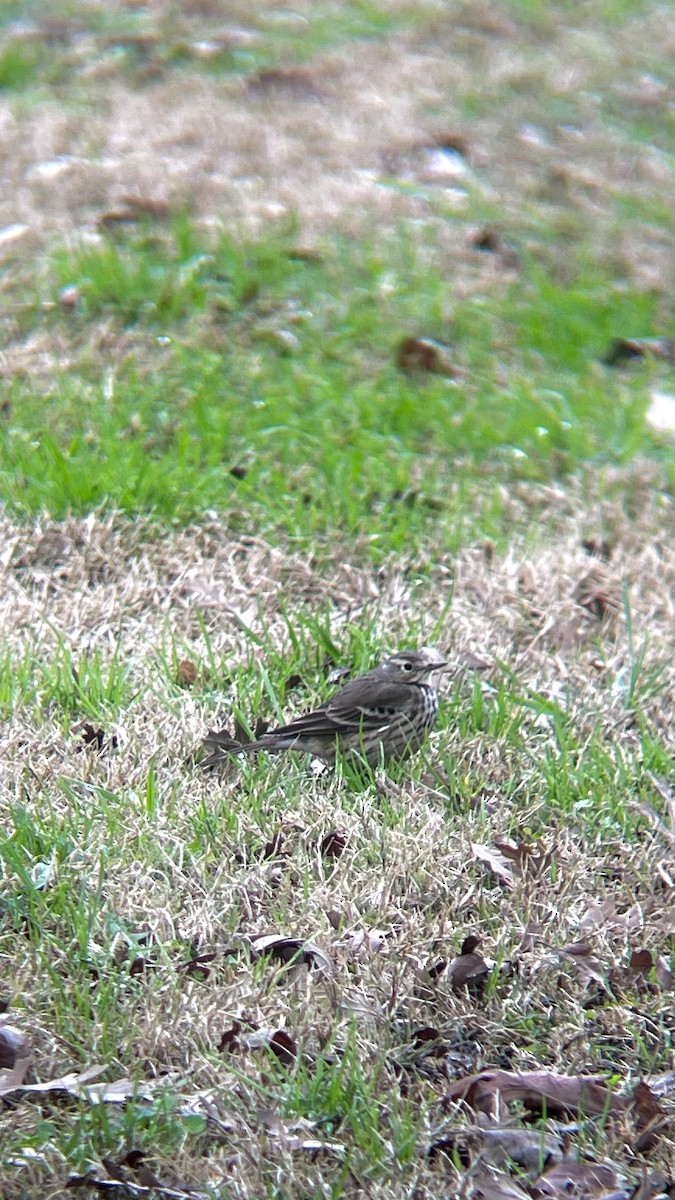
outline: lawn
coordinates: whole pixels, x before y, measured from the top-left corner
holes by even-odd
[[[257,1197],[653,1198],[675,1196],[672,1027],[675,848],[672,711],[675,702],[672,279],[675,24],[658,3],[503,3],[87,4],[5,4],[0,15],[1,283],[0,493],[2,497],[0,857],[0,1176],[3,1196]],[[333,773],[292,754],[238,759],[211,773],[198,765],[207,730],[286,720],[320,703],[344,674],[365,671],[398,647],[440,646],[450,661],[439,722],[419,756],[363,778],[341,762]]]

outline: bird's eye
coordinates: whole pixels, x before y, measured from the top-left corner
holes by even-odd
[[[413,666],[412,662],[408,661],[403,662],[403,667],[404,671],[408,672],[412,671],[413,667]]]

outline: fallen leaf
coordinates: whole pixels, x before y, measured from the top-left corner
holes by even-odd
[[[0,1021],[0,1069],[4,1070],[14,1068],[18,1061],[30,1057],[30,1041],[23,1032],[4,1021]]]
[[[461,1100],[476,1110],[496,1115],[499,1096],[506,1102],[519,1099],[526,1108],[536,1113],[551,1116],[572,1114],[589,1116],[624,1112],[627,1100],[610,1089],[603,1077],[585,1076],[565,1076],[544,1070],[536,1071],[512,1072],[505,1070],[485,1070],[453,1083],[445,1094],[444,1100],[449,1103]]]
[[[521,841],[517,843],[495,839],[495,848],[507,859],[515,863],[522,875],[537,875],[543,873],[550,866],[553,856],[552,852],[540,849],[539,845],[527,843]]]
[[[446,375],[451,377],[455,375],[455,370],[451,361],[449,347],[430,338],[414,337],[408,336],[399,343],[396,359],[399,369],[408,373],[413,372],[423,372]]]
[[[142,1085],[138,1088],[132,1080],[124,1078],[111,1083],[103,1083],[95,1084],[91,1082],[103,1073],[107,1068],[99,1065],[90,1067],[80,1073],[72,1072],[56,1079],[41,1083],[29,1084],[17,1083],[10,1070],[4,1078],[0,1078],[0,1096],[5,1096],[13,1093],[32,1094],[64,1093],[78,1099],[83,1099],[93,1103],[122,1103],[134,1095],[141,1096],[150,1096],[151,1085]]]
[[[82,746],[76,747],[79,749],[86,747],[91,747],[100,753],[107,748],[115,751],[119,746],[118,738],[115,734],[108,736],[103,728],[98,728],[89,722],[85,722],[81,730]]]
[[[494,850],[483,844],[472,842],[471,847],[472,852],[477,861],[487,868],[499,881],[509,887],[514,885],[514,873],[508,862],[507,858],[501,852]]]
[[[594,617],[600,619],[619,608],[619,600],[612,592],[609,581],[604,571],[600,568],[595,568],[582,577],[574,590],[574,601]]]
[[[333,971],[331,960],[319,946],[312,942],[276,934],[255,936],[251,942],[251,949],[254,957],[267,956],[275,958],[285,964],[304,964],[309,968],[313,968],[324,974],[331,975]]]
[[[289,1068],[294,1066],[298,1056],[298,1046],[294,1039],[284,1030],[276,1030],[269,1041],[269,1047],[282,1065]]]
[[[413,1032],[412,1037],[412,1045],[414,1049],[419,1049],[432,1043],[438,1043],[441,1037],[440,1033],[436,1028],[429,1026],[425,1026]]]
[[[217,1048],[220,1053],[232,1053],[241,1048],[240,1047],[239,1037],[242,1031],[242,1025],[236,1020],[230,1029],[224,1031],[218,1044]]]
[[[642,949],[631,952],[629,963],[629,968],[639,974],[646,975],[650,972],[653,966],[653,959],[649,950]]]
[[[638,1132],[637,1136],[633,1143],[633,1147],[636,1152],[642,1153],[652,1148],[667,1124],[667,1117],[664,1109],[659,1100],[647,1083],[643,1081],[638,1081],[631,1094],[631,1110]]]
[[[485,1171],[474,1176],[471,1182],[471,1193],[472,1200],[530,1200],[530,1193],[522,1189],[511,1177],[501,1173]]]
[[[619,338],[613,338],[602,361],[605,365],[617,366],[631,360],[652,357],[671,362],[675,361],[675,339],[667,338]]]
[[[466,938],[463,943],[459,955],[452,959],[447,968],[447,974],[455,991],[465,987],[472,992],[481,991],[491,968],[487,961],[475,951],[480,939],[473,935]]]
[[[566,1158],[546,1169],[533,1183],[533,1194],[536,1198],[553,1197],[560,1199],[572,1196],[590,1200],[628,1200],[633,1190],[625,1191],[626,1178],[619,1175],[614,1165],[580,1161]]]
[[[176,680],[179,686],[186,688],[190,688],[194,686],[197,678],[197,669],[194,663],[189,660],[183,660],[178,664],[176,676]]]
[[[326,834],[321,840],[319,847],[320,853],[322,857],[333,858],[340,858],[346,848],[347,840],[346,835],[338,830],[334,830]]]
[[[427,1153],[431,1158],[442,1152],[453,1158],[457,1156],[466,1168],[471,1165],[472,1150],[480,1155],[480,1162],[494,1166],[502,1166],[516,1163],[526,1170],[540,1170],[543,1163],[547,1165],[561,1159],[563,1145],[561,1137],[533,1128],[517,1128],[503,1125],[495,1126],[491,1124],[486,1127],[474,1126],[445,1129],[443,1138],[433,1143]]]
[[[558,952],[562,958],[574,964],[582,978],[582,983],[587,984],[591,981],[598,982],[605,985],[607,981],[607,973],[600,962],[593,954],[591,947],[586,942],[577,942],[561,948]]]
[[[376,929],[366,929],[361,927],[348,933],[346,936],[347,944],[352,955],[356,956],[366,947],[371,953],[378,953],[387,947],[387,935],[384,931]]]

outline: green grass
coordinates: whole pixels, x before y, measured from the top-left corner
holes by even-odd
[[[128,1153],[141,1150],[168,1186],[218,1198],[459,1195],[478,1150],[429,1157],[435,1139],[480,1123],[443,1101],[449,1082],[486,1067],[604,1073],[622,1089],[672,1067],[671,991],[654,970],[635,976],[629,954],[643,947],[672,967],[669,786],[672,778],[672,443],[651,433],[644,418],[653,388],[672,392],[672,365],[646,361],[612,371],[600,362],[612,337],[673,334],[670,291],[640,282],[640,248],[672,233],[672,211],[637,172],[622,182],[611,168],[619,144],[631,150],[648,139],[668,154],[672,117],[665,105],[638,112],[615,84],[652,70],[652,45],[628,52],[629,23],[654,9],[643,2],[574,5],[512,0],[490,14],[514,18],[522,74],[489,70],[497,38],[470,5],[447,18],[433,5],[354,2],[244,12],[258,40],[203,58],[190,47],[212,33],[209,14],[81,3],[4,6],[0,21],[65,16],[66,27],[42,39],[8,28],[0,43],[0,90],[16,120],[32,119],[43,103],[106,118],[109,86],[141,89],[195,72],[241,88],[240,74],[303,63],[320,82],[325,56],[356,39],[458,55],[458,89],[417,106],[415,120],[467,135],[466,209],[383,152],[381,186],[416,203],[418,216],[387,227],[319,222],[318,254],[306,255],[300,220],[269,226],[258,239],[211,233],[190,212],[124,225],[100,237],[49,243],[39,260],[11,245],[3,264],[7,353],[0,410],[0,496],[7,505],[6,596],[1,654],[0,953],[10,1021],[31,1036],[31,1081],[102,1064],[106,1081],[130,1077],[137,1093],[123,1105],[25,1093],[1,1110],[2,1195],[38,1197],[76,1173],[144,1185]],[[334,665],[363,671],[396,647],[429,642],[458,658],[471,645],[496,666],[450,683],[430,746],[383,777],[340,763],[335,774],[313,775],[300,755],[248,757],[215,775],[200,771],[194,759],[207,728],[285,719],[324,700]],[[566,1114],[569,1156],[615,1159],[635,1184],[655,1165],[672,1173],[667,1136],[641,1152],[630,1112],[617,1123]],[[251,954],[250,938],[267,931],[318,942],[335,966],[331,978]],[[584,90],[558,89],[548,42],[581,25],[589,35]],[[405,374],[396,365],[397,345],[410,334],[447,342],[455,376]],[[598,110],[613,139],[588,190],[582,151],[563,180],[565,123],[599,138]],[[483,989],[455,991],[443,966],[473,932],[491,962]],[[539,864],[504,881],[473,850],[507,840]],[[620,605],[602,620],[579,610],[575,588],[590,568]],[[470,249],[476,227],[495,227],[518,254],[511,267]],[[559,949],[586,939],[602,977],[590,984]],[[551,145],[528,158],[518,137],[524,122],[544,128]],[[610,561],[584,556],[585,529],[609,534]],[[275,1057],[268,1036],[282,1028],[298,1046],[290,1066]],[[615,76],[597,47],[624,27]],[[496,1169],[531,1191],[540,1165]],[[571,613],[585,623],[578,646],[561,632]],[[609,917],[583,925],[591,905],[606,902]],[[435,1048],[420,1051],[416,1031],[428,1028]],[[192,686],[179,676],[184,660],[196,664]],[[334,1142],[319,1152],[288,1139]],[[56,529],[46,518],[88,517]],[[94,70],[82,73],[81,34]]]
[[[458,300],[452,308],[444,273],[406,227],[389,246],[329,244],[319,261],[298,258],[294,230],[282,230],[260,242],[241,246],[224,237],[209,245],[187,217],[179,217],[170,232],[104,239],[100,247],[55,254],[47,286],[52,308],[28,307],[21,316],[23,331],[52,329],[84,343],[90,323],[110,319],[119,334],[133,329],[137,348],[121,360],[82,357],[79,369],[55,376],[46,394],[30,380],[13,384],[0,441],[0,485],[11,506],[27,515],[43,508],[57,516],[107,505],[183,522],[216,508],[235,530],[258,528],[304,541],[337,534],[376,536],[375,553],[430,535],[455,546],[466,532],[462,519],[476,496],[478,522],[488,534],[500,528],[496,485],[510,478],[548,480],[575,472],[585,463],[627,462],[639,452],[660,452],[643,419],[652,372],[648,367],[626,374],[602,368],[599,361],[614,334],[656,332],[661,324],[660,301],[653,294],[632,292],[582,255],[560,280],[541,262],[526,259],[518,279],[501,293]],[[457,383],[437,375],[407,376],[395,366],[396,344],[409,333],[446,338],[460,376]],[[80,299],[76,310],[63,315],[57,298],[64,287],[76,287]]]

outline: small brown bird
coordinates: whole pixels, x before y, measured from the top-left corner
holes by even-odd
[[[289,749],[309,753],[331,765],[335,763],[337,753],[364,759],[372,766],[395,759],[400,760],[419,748],[425,735],[435,725],[439,710],[439,695],[432,676],[448,664],[435,648],[424,648],[418,651],[399,651],[369,672],[348,682],[315,710],[248,743],[235,742],[227,733],[210,732],[205,739],[205,747],[211,752],[201,765],[207,767],[222,762],[229,754],[264,750],[274,753]]]

